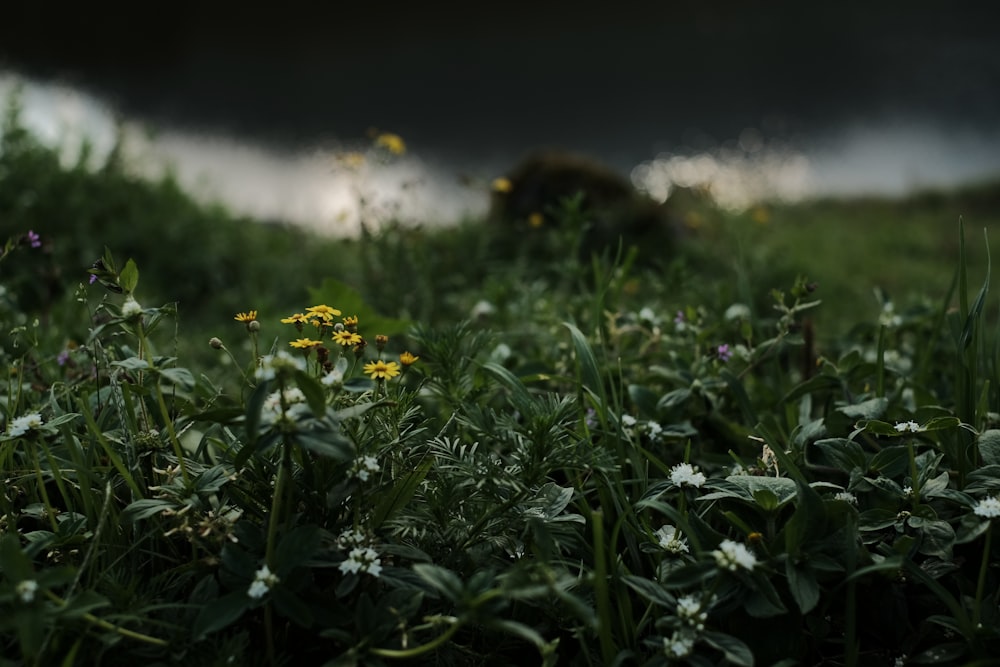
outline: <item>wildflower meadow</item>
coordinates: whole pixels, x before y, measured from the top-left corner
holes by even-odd
[[[1000,518],[1000,342],[990,284],[989,237],[955,219],[948,222],[954,252],[926,294],[861,303],[771,255],[753,255],[782,234],[775,221],[755,249],[724,254],[735,222],[707,206],[689,214],[705,222],[669,256],[623,244],[584,256],[575,251],[585,225],[558,225],[580,211],[552,211],[518,244],[475,220],[451,230],[384,224],[354,239],[332,240],[244,221],[190,202],[174,185],[138,183],[117,165],[66,167],[8,118],[0,151],[0,353],[5,377],[0,393],[0,665],[776,665],[989,665],[1000,652],[1000,559],[991,528]],[[840,256],[839,274],[859,282],[849,251]],[[405,151],[401,138],[386,134],[379,149]]]

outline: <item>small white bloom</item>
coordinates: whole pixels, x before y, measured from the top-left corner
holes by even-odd
[[[376,457],[367,455],[356,458],[350,471],[352,475],[363,481],[368,481],[371,473],[378,472],[380,468]]]
[[[894,312],[894,305],[890,300],[884,303],[882,311],[879,317],[879,324],[890,328],[898,326],[902,323],[902,318]]]
[[[128,296],[124,302],[121,309],[121,314],[123,318],[130,319],[141,314],[143,310],[141,306],[132,296]]]
[[[338,536],[338,543],[342,546],[359,546],[363,544],[367,541],[366,535],[360,531],[352,529],[347,529]]]
[[[988,497],[977,504],[974,509],[974,513],[978,516],[989,519],[1000,517],[1000,498],[994,497]]]
[[[331,387],[339,387],[343,384],[344,374],[344,369],[337,367],[328,372],[322,377],[321,382],[324,386]]]
[[[676,614],[680,620],[695,629],[700,631],[704,629],[704,624],[707,618],[707,611],[702,610],[702,605],[700,599],[692,595],[682,597],[677,600],[677,607]]]
[[[636,425],[636,420],[633,416],[626,414],[627,415],[622,415],[620,419],[621,425],[627,428],[630,428]]]
[[[903,494],[908,496],[911,495],[913,490],[911,486],[904,486],[902,490]]]
[[[513,353],[509,345],[505,343],[499,343],[492,351],[490,355],[491,361],[502,363],[509,359]]]
[[[38,586],[37,581],[33,580],[22,580],[15,586],[15,591],[21,601],[27,604],[33,602]]]
[[[480,300],[472,307],[470,314],[472,319],[481,319],[493,314],[496,310],[495,306],[491,303],[485,300]]]
[[[266,564],[255,573],[255,577],[247,592],[248,596],[255,599],[259,599],[265,595],[271,588],[279,582],[279,578],[271,572]]]
[[[857,505],[857,497],[853,494],[849,492],[843,491],[834,495],[834,499],[846,502],[850,504]]]
[[[735,303],[728,307],[724,314],[724,319],[728,321],[741,320],[749,320],[751,316],[750,308],[746,305],[741,303]]]
[[[675,632],[670,639],[663,639],[664,650],[668,657],[680,658],[689,655],[694,646],[694,638],[685,633],[679,632]]]
[[[266,355],[261,358],[259,366],[255,371],[255,378],[259,381],[265,381],[273,379],[278,371],[284,371],[293,372],[296,370],[305,370],[306,366],[304,358],[298,356],[294,357],[285,351],[281,350],[274,355]]]
[[[655,421],[649,421],[646,425],[647,430],[651,439],[655,441],[659,438],[662,433],[663,429],[659,423]]]
[[[677,486],[692,486],[699,489],[705,482],[706,478],[702,472],[696,472],[693,466],[688,463],[682,463],[674,466],[671,470],[670,477],[671,482]]]
[[[659,319],[656,315],[652,308],[648,307],[643,307],[638,313],[638,320],[647,322],[650,324],[655,326],[659,323]]]
[[[718,549],[711,552],[720,568],[732,571],[742,568],[749,570],[753,570],[757,563],[756,556],[751,552],[747,548],[744,544],[727,539],[720,544]]]
[[[686,540],[674,526],[670,525],[665,525],[656,530],[655,537],[657,538],[659,546],[668,551],[675,554],[688,553],[689,549]]]
[[[920,432],[922,429],[920,425],[914,421],[910,420],[905,422],[897,422],[895,426],[895,430],[900,433],[907,432]]]
[[[30,413],[16,418],[9,423],[9,435],[12,437],[18,437],[30,430],[40,428],[43,424],[42,416],[38,413]]]
[[[381,563],[378,552],[370,547],[358,547],[351,550],[346,560],[340,563],[339,568],[343,574],[351,573],[366,572],[374,577],[378,577],[382,570]]]

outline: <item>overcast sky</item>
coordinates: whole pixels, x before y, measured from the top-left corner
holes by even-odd
[[[737,136],[745,126],[806,135],[837,124],[894,117],[934,117],[976,126],[997,125],[1000,114],[1000,52],[995,2],[909,2],[691,1],[627,2],[594,4],[537,2],[469,3],[460,8],[432,9],[432,3],[325,3],[322,9],[293,5],[225,10],[210,2],[188,12],[173,5],[143,5],[130,11],[92,14],[82,4],[68,11],[25,1],[5,8],[0,30],[0,63],[27,73],[81,85],[110,98],[121,110],[161,123],[219,131],[295,145],[363,136],[369,126],[398,132],[424,151],[458,161],[506,159],[534,145],[555,145],[597,152],[616,163],[631,164],[705,134],[719,142]]]

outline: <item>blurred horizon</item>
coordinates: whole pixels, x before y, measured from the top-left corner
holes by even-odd
[[[10,8],[0,30],[0,80],[25,82],[34,92],[27,111],[41,127],[60,122],[88,123],[92,133],[121,118],[149,140],[144,153],[173,166],[181,181],[240,210],[280,216],[283,198],[291,220],[339,216],[348,185],[323,160],[361,145],[372,128],[401,135],[412,151],[393,175],[376,178],[378,188],[421,181],[429,190],[426,206],[445,206],[449,218],[484,205],[482,192],[464,192],[459,179],[487,182],[536,147],[555,147],[587,154],[614,166],[658,198],[679,184],[712,182],[722,205],[745,206],[756,198],[854,194],[900,194],[922,187],[950,186],[1000,175],[1000,50],[996,38],[1000,7],[963,0],[943,6],[927,1],[816,5],[785,0],[768,2],[625,3],[599,13],[548,5],[508,3],[485,15],[476,7],[443,11],[414,6],[368,9],[356,6],[269,10],[212,5],[193,11],[101,14],[79,7],[57,12],[25,2]]]

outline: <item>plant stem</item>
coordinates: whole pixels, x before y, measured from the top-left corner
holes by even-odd
[[[988,569],[991,546],[992,532],[992,521],[988,528],[987,528],[978,578],[977,582],[973,620],[974,629],[977,630],[981,625],[981,619],[982,601]]]
[[[444,617],[438,616],[433,619],[446,621],[451,624],[443,633],[431,641],[416,647],[408,649],[386,649],[376,648],[370,649],[370,653],[380,657],[396,659],[409,659],[429,652],[434,650],[449,640],[461,626],[462,624],[456,617]]]
[[[84,613],[80,616],[88,622],[102,629],[114,632],[119,635],[152,645],[164,647],[170,644],[165,640],[124,628],[113,624],[90,613]],[[45,591],[47,597],[60,606],[63,607],[68,604],[66,601],[50,591]]]

